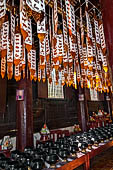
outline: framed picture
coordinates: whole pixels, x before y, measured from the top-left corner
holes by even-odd
[[[24,90],[16,90],[16,99],[17,101],[21,101],[24,100]]]
[[[79,101],[84,101],[84,94],[79,94]]]

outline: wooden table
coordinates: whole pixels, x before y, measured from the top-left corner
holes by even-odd
[[[88,162],[87,158],[88,160],[88,155],[86,154],[82,156],[81,157],[74,160],[68,163],[67,163],[59,168],[55,169],[58,170],[72,170],[78,167],[83,164],[84,164],[84,169],[87,170],[88,170],[89,164],[88,166]]]
[[[81,157],[74,160],[68,163],[67,163],[59,168],[55,169],[58,170],[72,170],[78,167],[83,164],[84,164],[84,170],[90,170],[90,160],[97,155],[99,155],[99,154],[113,146],[113,141],[109,141],[111,142],[106,143],[103,145],[102,145],[95,149],[92,149],[92,151],[87,153]]]
[[[99,154],[113,146],[113,141],[109,141],[111,142],[106,143],[103,145],[102,145],[99,147],[95,149],[94,149],[90,152],[89,153],[89,159],[91,159],[97,155],[99,155]]]

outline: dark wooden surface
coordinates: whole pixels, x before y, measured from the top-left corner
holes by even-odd
[[[72,126],[77,123],[78,123],[78,97],[77,90],[73,89],[74,88],[69,88],[65,87],[64,92],[65,98],[63,99],[53,99],[43,98],[39,98],[35,101],[33,106],[34,118],[34,131],[40,131],[46,119],[47,126],[50,128],[48,129],[55,129]]]

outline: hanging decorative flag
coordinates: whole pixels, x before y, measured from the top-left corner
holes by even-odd
[[[70,49],[70,53],[73,59],[75,59],[76,52],[75,51],[76,47],[74,46],[76,46],[75,41],[75,37],[73,36],[69,36]]]
[[[15,17],[13,13],[13,12],[10,13],[11,17],[11,42],[12,46],[14,42],[15,28]]]
[[[76,30],[75,27],[76,29],[75,22],[75,12],[74,7],[71,3],[70,5],[71,15],[71,23],[72,31],[72,35],[75,36],[76,34]]]
[[[57,36],[57,53],[58,59],[61,65],[63,58],[63,36],[61,32],[59,30],[59,34]]]
[[[13,51],[11,43],[11,41],[12,40],[8,39],[7,53],[7,75],[8,79],[12,79],[13,73]]]
[[[42,70],[42,80],[44,84],[46,80],[45,68]]]
[[[29,71],[31,68],[31,49],[29,53],[27,53],[28,65]]]
[[[63,17],[63,35],[64,45],[64,49],[67,53],[68,49],[68,41],[67,28],[66,21]]]
[[[68,67],[68,54],[64,49],[63,59],[63,63],[64,69],[67,65]]]
[[[40,69],[44,69],[45,67],[45,59],[46,55],[45,57],[46,53],[46,45],[45,38],[43,41],[39,42],[40,46]]]
[[[19,65],[16,66],[15,64],[15,73],[14,77],[16,81],[19,81],[21,79],[21,75],[19,67]]]
[[[84,61],[84,69],[87,70],[88,66],[87,51],[85,43],[82,50]]]
[[[46,63],[46,68],[47,78],[49,78],[50,74],[50,61],[49,61],[47,62]]]
[[[81,42],[83,48],[84,42],[84,29],[83,25],[82,12],[81,4],[80,0],[79,0],[80,4],[80,23],[81,35]]]
[[[1,58],[1,77],[4,78],[5,77],[6,67],[6,57],[2,57],[4,58]]]
[[[49,62],[50,56],[50,47],[48,34],[48,30],[47,29],[46,38],[45,36],[46,46],[46,61]]]
[[[37,28],[38,38],[41,40],[39,41],[43,41],[45,37],[46,33],[45,19],[45,16],[42,22],[38,21],[37,24]]]
[[[0,0],[0,19],[5,16],[6,12],[6,0]]]
[[[2,28],[1,41],[1,58],[5,57],[7,54],[7,47],[8,43],[9,29],[9,21],[7,21],[2,24]],[[7,17],[6,21],[8,19]]]
[[[27,50],[28,54],[32,48],[32,32],[31,19],[28,19],[27,24],[27,31],[28,35],[25,40],[25,46]]]
[[[69,32],[70,37],[72,34],[72,13],[71,9],[72,11],[72,6],[69,0],[66,0],[65,3],[66,7],[66,11],[67,23],[68,28]]]
[[[100,20],[99,23],[100,37],[101,42],[101,46],[103,54],[104,55],[106,55],[106,45],[105,41],[104,30],[102,20]]]
[[[101,45],[99,44],[101,44],[100,40],[100,36],[99,25],[98,21],[95,15],[94,18],[94,22],[95,30],[96,44],[99,49]]]
[[[65,84],[65,79],[64,74],[64,70],[61,70],[61,77],[63,87]]]
[[[75,55],[76,53],[75,58],[76,65],[80,64],[79,63],[78,58],[78,47],[76,43],[75,46]]]
[[[17,25],[16,29],[16,33],[14,39],[14,63],[17,67],[19,65],[20,61],[21,49],[21,34],[19,33],[19,29]],[[18,67],[15,69],[16,71]]]
[[[26,62],[26,57],[25,48],[25,44],[23,44],[22,49],[22,70],[25,70]]]
[[[46,17],[44,16],[42,21],[38,20],[37,23],[37,28],[38,38],[41,40],[39,41],[43,41],[45,37],[46,33]],[[43,11],[45,14],[45,5],[44,0],[43,0],[39,2],[43,2],[42,3],[41,5],[43,6]],[[40,9],[41,9],[41,8],[40,7]],[[38,0],[38,1],[39,1],[39,0]]]
[[[91,62],[93,61],[93,49],[92,44],[91,46],[88,42],[88,38],[87,41],[87,51],[88,57],[88,61]]]
[[[81,79],[80,72],[80,66],[78,64],[77,71],[77,79],[78,85]]]
[[[57,31],[58,21],[57,8],[57,0],[54,0],[54,33],[57,34]]]
[[[33,80],[34,78],[34,77],[36,70],[36,50],[34,48],[30,50],[31,56],[31,64],[30,75],[30,79]]]
[[[85,0],[86,4],[86,10],[85,11],[86,17],[87,31],[87,40],[90,45],[92,45],[92,38],[93,36],[92,31],[92,27],[90,19],[88,12],[88,0]]]
[[[28,32],[27,28],[28,24],[28,20],[26,11],[25,7],[26,3],[25,5],[25,0],[21,0],[22,2],[21,1],[22,5],[22,7],[21,9],[21,4],[20,6],[21,10],[20,8],[20,26],[21,32],[24,40],[25,42],[25,40],[28,35],[28,34],[27,30]]]
[[[40,83],[41,79],[41,73],[40,64],[38,62],[38,80]]]
[[[26,0],[26,4],[34,11],[40,13],[42,11],[44,11],[44,7],[45,9],[44,4],[44,0]]]
[[[68,67],[67,65],[64,69],[64,72],[65,82],[67,85],[68,87]]]
[[[77,41],[78,47],[79,57],[81,53],[81,46],[80,39],[80,35],[78,23],[78,19],[77,22]]]
[[[69,67],[72,67],[73,63],[73,59],[70,51],[70,49],[69,47],[68,55]]]
[[[19,67],[21,73],[22,70],[22,66],[23,54],[23,45],[21,45],[20,50],[21,51],[20,54],[20,60]]]

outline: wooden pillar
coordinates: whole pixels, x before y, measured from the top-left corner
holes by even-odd
[[[108,55],[109,63],[112,69],[113,67],[113,0],[100,0],[101,5],[102,9],[103,22],[105,37],[108,51]],[[113,76],[113,72],[112,70],[112,74]]]
[[[108,112],[110,115],[111,120],[112,118],[112,111],[111,98],[110,94],[106,94],[106,97],[105,95],[107,104]]]
[[[4,119],[5,114],[4,116],[6,110],[6,106],[7,94],[7,80],[6,76],[3,80],[0,75],[0,118],[3,119]]]
[[[79,114],[79,122],[83,132],[87,130],[86,125],[87,121],[86,120],[86,107],[85,109],[86,105],[84,92],[84,88],[83,90],[79,85],[79,94],[78,98],[79,102],[79,110],[78,108]]]
[[[102,14],[103,22],[105,37],[106,42],[107,46],[108,57],[108,61],[111,68],[112,80],[113,78],[113,0],[100,0],[100,2],[102,10]],[[111,115],[111,119],[112,117],[112,109],[110,108],[113,108],[112,103],[112,97],[110,98],[111,100],[107,101],[108,105],[108,108]]]
[[[33,121],[32,104],[32,82],[28,79],[23,79],[25,80],[20,80],[18,83],[17,91],[19,90],[23,90],[24,92],[24,98],[23,100],[19,100],[19,98],[16,102],[17,114],[16,113],[17,117],[17,149],[23,151],[25,146],[32,146],[33,144]]]

